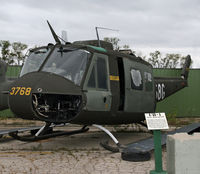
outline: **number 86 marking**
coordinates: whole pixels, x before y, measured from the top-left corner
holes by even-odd
[[[30,95],[32,89],[29,87],[25,88],[27,87],[12,87],[10,94],[11,95],[18,95],[16,94],[24,95],[28,95],[26,96]]]

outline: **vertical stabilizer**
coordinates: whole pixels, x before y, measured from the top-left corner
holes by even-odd
[[[185,62],[183,66],[181,76],[182,78],[187,80],[189,72],[189,68],[191,63],[191,58],[189,54],[186,58]]]

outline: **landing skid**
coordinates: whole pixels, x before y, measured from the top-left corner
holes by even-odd
[[[100,129],[106,133],[106,134],[110,136],[110,137],[116,145],[116,147],[110,146],[108,142],[109,141],[106,141],[100,142],[100,145],[107,150],[108,150],[115,153],[118,152],[119,152],[125,148],[125,146],[120,144],[118,140],[116,138],[109,130],[104,127],[100,125],[93,124],[92,126],[93,126]]]
[[[150,159],[151,157],[150,152],[137,151],[139,150],[135,149],[132,149],[128,147],[130,146],[123,145],[119,143],[119,142],[110,131],[103,127],[99,125],[92,125],[102,130],[107,134],[109,135],[116,145],[117,147],[110,146],[108,143],[108,141],[102,142],[99,144],[105,149],[115,153],[117,152],[121,152],[121,155],[123,160],[139,162],[137,161],[146,161]]]
[[[110,145],[109,146],[109,141],[107,140],[108,141],[104,141],[100,142],[100,145],[105,149],[114,153],[120,152],[120,148],[117,146],[118,147],[114,147]]]
[[[22,141],[28,142],[32,142],[40,140],[42,140],[54,137],[66,135],[71,135],[85,132],[89,130],[90,129],[85,126],[84,126],[80,129],[72,131],[53,131],[53,127],[56,127],[49,124],[46,124],[46,125],[42,127],[39,129],[38,130],[36,134],[35,132],[34,136],[32,132],[30,136],[21,136],[17,135],[20,133],[18,131],[12,132],[8,134],[15,139]]]

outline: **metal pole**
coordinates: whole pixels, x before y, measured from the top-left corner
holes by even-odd
[[[150,171],[150,174],[167,174],[167,172],[165,171],[163,171],[162,164],[162,153],[161,138],[161,131],[159,130],[153,130],[154,138],[154,145],[155,149],[154,147],[155,151],[154,149],[155,165],[155,170]]]
[[[101,47],[99,36],[98,31],[98,27],[95,27],[96,31],[97,38],[99,47]]]

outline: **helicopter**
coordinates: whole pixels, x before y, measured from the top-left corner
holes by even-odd
[[[39,129],[35,130],[32,138],[19,137],[16,131],[12,136],[20,140],[31,141],[59,135],[63,135],[63,133],[59,134],[55,134],[51,131],[54,126],[61,124],[76,124],[83,125],[83,128],[74,132],[68,132],[67,134],[84,132],[88,130],[87,126],[95,126],[106,132],[118,146],[119,144],[118,140],[106,129],[102,125],[111,125],[137,123],[144,125],[144,113],[151,113],[155,112],[156,104],[171,95],[187,86],[188,73],[191,60],[190,55],[187,56],[180,77],[175,78],[153,77],[153,66],[128,50],[115,51],[112,44],[98,39],[96,40],[76,41],[72,43],[68,42],[62,44],[60,39],[57,35],[47,20],[48,25],[56,43],[54,44],[50,43],[46,46],[39,47],[31,50],[22,68],[19,78],[9,83],[5,78],[6,65],[2,61],[0,64],[1,68],[0,78],[1,82],[0,89],[1,93],[0,110],[9,108],[13,112],[15,116],[23,119],[44,121],[45,125]]]

